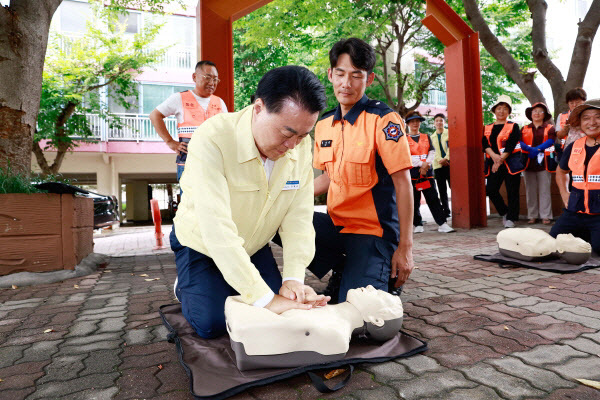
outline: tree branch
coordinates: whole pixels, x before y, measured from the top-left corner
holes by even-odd
[[[592,44],[600,23],[600,0],[594,0],[591,5],[584,19],[579,23],[578,34],[574,46],[566,84],[565,90],[569,90],[573,88],[583,86],[584,78],[588,68],[592,50]]]
[[[492,32],[490,28],[484,19],[475,0],[463,0],[466,14],[474,29],[479,32],[480,40],[486,49],[502,66],[507,74],[511,77],[527,98],[532,103],[539,101],[546,101],[540,89],[534,81],[535,72],[523,72],[519,64]]]
[[[546,43],[546,14],[548,6],[546,0],[526,0],[531,13],[532,21],[532,29],[531,34],[532,36],[533,58],[541,74],[546,78],[550,85],[555,99],[557,95],[564,97],[563,93],[565,81],[561,72],[558,68],[552,61],[549,56]]]

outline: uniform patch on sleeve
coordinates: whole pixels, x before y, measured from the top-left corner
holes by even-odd
[[[396,124],[390,121],[384,129],[383,127],[383,132],[384,132],[386,136],[386,140],[392,140],[396,142],[402,137],[404,133],[401,129],[399,124]]]

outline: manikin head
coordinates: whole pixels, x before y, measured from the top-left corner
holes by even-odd
[[[364,288],[352,289],[348,291],[346,301],[359,310],[363,319],[367,324],[367,330],[371,338],[380,341],[384,341],[388,340],[397,334],[402,325],[403,311],[402,303],[399,297],[377,289],[370,285]]]

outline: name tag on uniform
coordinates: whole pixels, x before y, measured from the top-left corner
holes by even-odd
[[[321,147],[331,147],[332,143],[332,140],[322,140],[321,143]]]
[[[282,190],[295,190],[299,189],[299,181],[297,180],[289,180],[291,181],[287,181]]]

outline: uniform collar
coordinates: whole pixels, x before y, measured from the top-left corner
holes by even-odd
[[[241,111],[241,116],[238,122],[236,131],[237,139],[236,141],[237,145],[237,159],[239,163],[243,163],[255,159],[261,160],[261,157],[255,142],[252,132],[252,128],[253,105],[250,105]],[[298,145],[294,149],[288,150],[284,156],[280,159],[288,158],[294,160],[298,160]]]
[[[236,141],[237,145],[237,158],[239,163],[243,163],[255,158],[260,159],[260,154],[256,146],[252,132],[252,127],[253,105],[250,105],[241,111],[241,116],[238,122],[236,131],[237,139]]]
[[[366,105],[368,104],[369,98],[364,93],[363,97],[351,108],[351,110],[342,118],[347,121],[351,124],[354,125],[359,115],[366,109]],[[338,103],[334,116],[332,124],[336,121],[342,121],[341,107]]]

